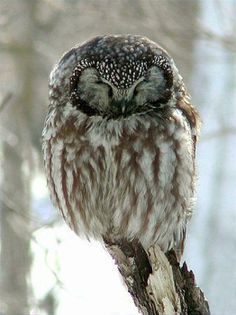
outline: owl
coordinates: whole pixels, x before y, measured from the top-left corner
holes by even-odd
[[[186,225],[191,216],[194,198],[195,184],[195,147],[199,129],[199,117],[197,111],[191,104],[181,76],[173,60],[166,51],[156,43],[142,36],[128,35],[110,35],[96,37],[73,48],[63,56],[50,75],[49,92],[49,108],[43,132],[43,152],[46,175],[52,201],[61,212],[65,220],[76,233],[89,239],[120,241],[138,241],[145,250],[156,244],[165,252],[171,249],[182,252],[185,236]]]

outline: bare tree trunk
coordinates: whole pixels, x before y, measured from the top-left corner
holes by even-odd
[[[136,305],[143,315],[210,315],[208,303],[205,299],[203,293],[196,285],[193,272],[188,270],[185,263],[181,268],[173,251],[169,252],[165,255],[158,246],[152,247],[147,253],[139,243],[123,241],[118,244],[109,242],[105,240],[106,247],[116,263],[124,281]]]
[[[29,314],[29,298],[31,297],[29,287],[29,275],[31,264],[30,244],[31,238],[30,229],[31,219],[31,195],[30,190],[32,166],[32,148],[30,128],[29,127],[31,108],[33,100],[33,91],[34,51],[33,38],[34,34],[33,27],[33,22],[35,5],[34,1],[25,0],[21,0],[19,9],[24,15],[24,20],[27,26],[23,30],[19,39],[12,42],[4,47],[14,63],[15,71],[13,79],[17,83],[15,91],[11,91],[13,96],[12,101],[7,104],[1,114],[5,132],[2,142],[3,161],[2,168],[3,173],[0,214],[1,246],[0,266],[1,270],[0,279],[0,310],[6,315],[10,315]]]
[[[1,209],[0,213],[1,247],[0,265],[1,267],[0,292],[1,299],[0,304],[0,308],[6,315],[11,315],[28,314],[28,294],[27,277],[31,261],[29,251],[30,242],[27,227],[29,223],[27,218],[29,209],[28,206],[28,198],[25,187],[24,177],[22,173],[22,166],[23,160],[19,153],[12,147],[8,144],[4,142],[3,151],[6,157],[4,165],[4,178],[3,176],[4,190],[2,196]],[[23,214],[25,218],[21,218]]]

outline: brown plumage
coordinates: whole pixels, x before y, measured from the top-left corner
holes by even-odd
[[[152,245],[157,244],[165,251],[174,248],[178,250],[183,247],[186,225],[191,216],[194,197],[195,175],[195,148],[199,127],[199,118],[197,112],[190,103],[182,80],[172,58],[157,44],[140,36],[122,35],[97,37],[71,50],[63,56],[52,72],[50,79],[50,100],[49,109],[43,133],[43,147],[45,166],[48,184],[53,202],[61,211],[65,220],[77,234],[90,238],[120,240],[138,240],[146,250]]]

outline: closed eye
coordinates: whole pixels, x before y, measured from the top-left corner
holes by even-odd
[[[142,80],[139,80],[141,81],[137,83],[133,92],[133,95],[134,97],[137,96],[137,95],[140,91],[140,86],[142,90],[142,87],[143,83],[147,82],[147,80],[142,78]]]
[[[111,86],[109,86],[108,95],[111,99],[113,96],[113,90]]]
[[[137,97],[138,91],[135,87],[133,94],[134,98],[136,95]]]
[[[99,80],[95,82],[96,84],[101,85],[103,84],[107,86],[108,88],[108,94],[109,98],[112,98],[113,96],[113,91],[112,87],[108,84],[102,81],[103,80]]]

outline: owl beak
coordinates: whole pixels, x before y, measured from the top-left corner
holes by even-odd
[[[119,100],[113,101],[112,104],[112,111],[117,114],[123,115],[127,113],[129,111],[130,103],[126,98],[122,98]]]
[[[126,110],[127,106],[127,102],[124,100],[123,100],[120,105],[122,115],[123,114],[124,114]]]

